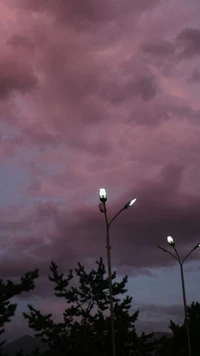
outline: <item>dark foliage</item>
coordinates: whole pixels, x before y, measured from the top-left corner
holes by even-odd
[[[102,258],[97,262],[97,268],[87,273],[84,267],[79,263],[73,274],[72,269],[66,277],[58,271],[56,264],[52,262],[50,268],[51,273],[49,278],[54,284],[54,289],[55,295],[59,298],[64,298],[66,302],[66,308],[63,314],[63,320],[58,323],[53,322],[52,314],[44,315],[29,304],[29,313],[24,313],[24,317],[28,320],[29,325],[36,333],[36,337],[40,337],[47,344],[54,355],[64,355],[73,356],[79,354],[83,356],[96,355],[111,355],[111,344],[109,306],[109,285],[105,267]],[[150,340],[152,336],[143,334],[139,337],[136,332],[135,325],[139,312],[131,313],[131,308],[132,298],[126,295],[127,276],[124,277],[121,282],[116,282],[116,273],[114,272],[112,276],[113,286],[113,296],[115,320],[116,340],[117,355],[123,356],[140,355],[150,355],[153,348],[153,344]]]
[[[112,356],[110,325],[109,300],[109,285],[105,267],[102,259],[96,262],[97,267],[88,272],[85,269],[79,262],[78,267],[74,271],[70,270],[67,276],[59,272],[57,265],[53,262],[51,263],[49,279],[54,285],[54,293],[56,297],[65,299],[66,303],[66,308],[63,312],[63,317],[61,321],[56,323],[53,319],[52,314],[43,315],[40,311],[28,304],[29,312],[23,314],[28,321],[29,327],[35,331],[35,336],[39,338],[48,345],[49,351],[41,351],[37,349],[29,355],[25,355],[22,351],[15,356],[75,356],[75,355],[88,356],[92,355],[99,356]],[[121,281],[116,282],[116,272],[112,273],[113,296],[115,322],[116,342],[117,356],[188,356],[186,330],[185,321],[182,326],[170,321],[170,328],[173,334],[172,338],[163,337],[158,340],[152,338],[154,334],[143,334],[139,337],[135,328],[135,324],[138,318],[139,311],[132,312],[132,298],[128,296],[126,286],[128,279],[126,275]],[[0,333],[2,334],[4,330],[4,324],[10,321],[15,312],[17,305],[10,302],[10,298],[23,292],[28,291],[34,288],[34,279],[38,277],[38,269],[23,276],[19,284],[15,284],[8,280],[6,284],[0,281]],[[190,331],[192,350],[192,356],[200,355],[200,303],[192,303],[187,309]]]
[[[192,356],[195,356],[200,355],[200,305],[198,302],[194,303],[194,302],[189,306],[187,306],[187,312],[189,323],[190,335],[192,352]],[[173,351],[172,355],[186,356],[188,355],[187,346],[186,324],[185,322],[181,325],[176,324],[172,321],[170,321],[170,326],[169,326],[173,333],[174,338],[173,340],[172,351]]]
[[[14,315],[17,307],[17,303],[11,303],[10,300],[13,297],[19,295],[24,292],[27,292],[35,288],[34,280],[38,277],[38,271],[37,269],[34,271],[25,273],[18,284],[11,282],[13,281],[7,280],[5,283],[1,278],[0,283],[0,335],[4,334],[5,329],[4,328],[5,324],[11,321],[11,319]],[[4,345],[4,341],[0,341],[0,352],[3,345]]]

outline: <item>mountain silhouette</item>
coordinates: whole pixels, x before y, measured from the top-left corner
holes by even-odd
[[[49,347],[40,340],[40,339],[32,337],[29,335],[24,335],[24,336],[10,343],[6,344],[3,348],[3,354],[5,354],[11,356],[15,356],[18,351],[22,350],[26,353],[31,353],[34,349],[39,348],[42,352],[47,350],[48,348]]]
[[[32,337],[33,336],[28,335],[24,335],[24,336],[12,342],[5,345],[3,349],[3,355],[16,356],[16,353],[22,350],[26,353],[31,353],[34,349],[39,348],[41,349],[39,350],[43,352],[47,350],[48,350],[48,346],[41,341],[40,339]],[[155,332],[153,336],[152,341],[157,340],[164,336],[168,338],[172,337],[172,333],[166,332]]]
[[[154,334],[152,338],[153,342],[154,340],[158,340],[165,336],[167,337],[165,338],[170,338],[174,335],[172,333],[168,332],[154,332]]]

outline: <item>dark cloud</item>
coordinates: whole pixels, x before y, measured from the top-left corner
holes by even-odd
[[[32,51],[34,49],[35,45],[33,41],[24,35],[18,34],[13,34],[6,42],[6,44],[17,48],[21,48],[25,49],[29,51],[30,50]]]
[[[148,102],[148,107],[136,105],[133,105],[132,111],[130,117],[130,122],[137,122],[138,125],[144,125],[155,126],[159,123],[166,122],[171,120],[171,118],[178,118],[182,120],[186,120],[194,125],[198,125],[199,121],[200,114],[200,110],[196,109],[189,105],[183,100],[176,99],[176,100],[171,99],[167,98],[164,100],[158,95],[153,101]]]
[[[162,182],[146,182],[141,190],[137,190],[137,194],[138,200],[135,206],[122,215],[112,228],[110,236],[114,236],[113,240],[113,256],[115,264],[145,267],[162,266],[174,263],[169,257],[161,254],[156,245],[161,243],[165,244],[165,237],[170,234],[178,239],[182,251],[183,245],[190,241],[191,247],[198,242],[197,239],[199,229],[198,214],[198,207],[200,202],[198,198],[188,196],[180,192],[178,188],[181,181],[181,169],[172,166],[165,169]],[[81,234],[80,239],[85,239],[84,227],[88,226],[91,236],[95,236],[99,229],[103,236],[103,231],[99,224],[97,218],[93,221],[85,218],[85,223],[82,222]],[[102,250],[100,235],[98,239],[93,238],[90,244],[96,245],[98,251]],[[92,256],[92,252],[87,251]],[[196,258],[194,253],[193,258]]]
[[[124,265],[122,266],[118,266],[116,269],[118,277],[119,276],[121,276],[128,275],[132,277],[140,275],[140,276],[144,276],[155,277],[156,275],[151,270],[147,268],[133,267],[129,265],[128,266]]]
[[[105,78],[102,82],[101,88],[99,94],[107,101],[113,104],[122,104],[131,100],[135,98],[140,97],[146,102],[154,98],[160,91],[159,85],[156,76],[152,74],[148,68],[144,66],[138,66],[137,64],[135,69],[134,66],[135,60],[132,64],[130,59],[130,67],[127,62],[121,65],[121,70],[117,78],[114,74],[109,78]],[[123,78],[123,72],[126,73],[126,79]]]
[[[46,1],[29,0],[27,1],[20,1],[24,7],[33,11],[50,13],[54,16],[60,21],[64,21],[67,25],[71,25],[80,29],[89,28],[96,23],[97,24],[102,24],[112,19],[114,15],[114,9],[111,2],[104,0],[100,3],[95,0],[90,1],[86,0],[80,1],[81,0],[76,0],[72,2],[68,1],[60,0],[55,3],[54,1],[50,0],[47,5]]]
[[[117,86],[116,83],[112,82],[112,89],[108,87],[103,89],[103,95],[105,99],[115,104],[130,100],[137,96],[141,96],[141,98],[145,101],[151,100],[157,93],[157,86],[155,78],[145,77],[141,78],[138,78],[138,80],[129,81],[125,84],[124,85],[122,84]]]
[[[185,28],[185,29],[181,31],[177,37],[178,44],[180,47],[180,52],[179,56],[182,58],[184,58],[188,59],[193,58],[198,55],[200,54],[200,29],[196,28]]]
[[[183,167],[176,167],[171,165],[164,168],[161,181],[143,181],[141,187],[135,190],[138,200],[134,206],[123,213],[115,223],[111,229],[111,233],[113,253],[113,262],[116,267],[122,266],[142,268],[146,268],[171,265],[175,262],[156,248],[158,244],[165,245],[166,236],[171,235],[175,237],[182,253],[184,254],[198,242],[199,231],[200,227],[199,222],[199,212],[200,198],[187,195],[180,190]],[[1,270],[3,274],[11,273],[11,264],[8,259],[12,260],[12,269],[15,264],[15,270],[26,269],[30,267],[37,266],[43,270],[50,260],[54,260],[60,264],[62,268],[70,267],[79,261],[85,261],[98,258],[105,255],[105,237],[103,216],[95,208],[95,211],[86,209],[77,212],[75,216],[67,214],[63,211],[57,208],[55,204],[46,204],[37,207],[38,214],[41,220],[47,215],[52,216],[54,224],[54,231],[53,235],[49,237],[49,244],[45,244],[42,239],[38,246],[33,240],[29,239],[29,244],[34,245],[32,252],[34,259],[24,257],[23,262],[19,263],[19,258],[15,263],[12,256],[6,255],[1,261]],[[130,191],[126,195],[127,199],[122,200],[116,205],[120,207],[134,194]],[[190,259],[196,259],[197,255],[194,252]],[[109,212],[113,213],[113,206],[110,206]]]
[[[151,77],[141,78],[136,79],[134,86],[135,93],[137,93],[137,95],[141,95],[141,96],[144,101],[148,101],[152,99],[157,93],[158,92],[158,88],[156,80],[154,76]]]
[[[139,304],[138,307],[141,312],[148,312],[152,314],[156,314],[162,317],[164,315],[169,317],[173,316],[178,317],[182,317],[183,315],[183,306],[182,304],[172,305],[167,306],[165,305],[145,304]]]
[[[103,26],[112,21],[117,21],[120,16],[120,21],[123,16],[127,16],[130,12],[134,17],[134,15],[150,9],[157,5],[158,1],[156,0],[137,0],[133,2],[129,0],[119,1],[121,0],[113,1],[103,0],[100,2],[96,0],[74,0],[72,3],[71,1],[59,0],[55,3],[53,0],[49,0],[48,5],[46,1],[41,0],[21,0],[20,2],[21,6],[34,12],[47,13],[52,15],[60,22],[64,23],[68,26],[71,26],[77,30],[86,30],[86,31]]]
[[[0,99],[3,100],[7,98],[14,92],[26,93],[36,88],[37,84],[38,84],[38,80],[31,67],[28,63],[21,61],[21,58],[16,58],[12,57],[12,52],[6,56],[1,56],[0,61]]]
[[[164,57],[168,56],[166,57],[172,56],[175,52],[175,46],[171,43],[165,40],[156,40],[158,41],[148,43],[144,43],[141,47],[142,51],[153,56]]]
[[[180,103],[175,105],[171,105],[171,108],[169,108],[169,112],[173,113],[175,115],[183,118],[188,120],[188,122],[193,122],[191,123],[196,124],[198,125],[200,114],[200,110],[193,109],[192,107],[188,105],[183,102],[182,104]]]
[[[196,71],[195,69],[187,80],[187,82],[192,84],[196,84],[200,83],[200,71],[196,69]]]
[[[123,213],[111,228],[111,234],[113,249],[113,263],[117,268],[125,266],[127,270],[133,267],[146,269],[159,266],[167,266],[175,262],[156,248],[158,244],[165,245],[165,239],[168,234],[175,237],[183,255],[198,242],[199,228],[199,206],[200,202],[199,198],[187,195],[180,191],[182,172],[183,167],[167,166],[163,171],[162,178],[158,182],[147,181],[142,182],[142,186],[135,190],[138,200],[134,206]],[[75,216],[57,207],[57,203],[43,203],[35,206],[37,214],[33,213],[34,221],[39,232],[23,238],[15,237],[16,247],[7,248],[0,262],[1,273],[6,276],[17,275],[38,266],[42,274],[46,271],[51,260],[55,260],[64,270],[72,267],[79,261],[87,263],[88,259],[95,261],[101,256],[105,257],[105,238],[103,217],[98,210],[85,209],[77,212]],[[124,200],[118,202],[117,206],[121,207],[133,194],[130,190]],[[46,221],[51,221],[51,234],[45,232]],[[21,225],[26,231],[26,226],[22,219]],[[190,259],[198,258],[195,252]],[[113,213],[114,207],[110,206],[109,212]],[[146,274],[145,270],[138,271],[138,273]]]
[[[177,304],[166,306],[168,305],[143,304],[135,302],[134,310],[137,309],[140,311],[138,320],[136,324],[137,329],[139,332],[145,330],[146,332],[150,332],[154,331],[155,332],[162,331],[171,333],[171,330],[169,328],[170,320],[173,320],[175,323],[182,324],[184,315],[183,304]]]
[[[60,144],[61,141],[63,141],[63,135],[59,132],[53,131],[49,128],[38,126],[38,124],[33,124],[28,127],[21,130],[19,134],[12,138],[12,142],[21,146],[31,147],[35,144],[42,149],[49,147],[54,147]]]

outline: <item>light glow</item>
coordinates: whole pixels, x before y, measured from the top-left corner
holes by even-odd
[[[170,236],[167,237],[167,241],[170,245],[174,245],[175,243],[174,244],[174,239]]]
[[[101,202],[105,202],[107,199],[107,194],[105,189],[104,188],[100,188],[99,191],[99,197]]]
[[[137,199],[135,198],[131,200],[128,205],[129,205],[130,208],[134,203],[135,203]]]

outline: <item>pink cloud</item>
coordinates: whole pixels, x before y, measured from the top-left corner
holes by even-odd
[[[14,58],[12,51],[8,51],[4,48],[3,54],[1,54],[0,63],[0,96],[1,100],[6,98],[14,92],[18,91],[22,93],[25,93],[35,88],[37,84],[37,80],[36,76],[32,72],[31,68],[26,62],[25,64],[24,59],[22,63],[22,58]]]
[[[158,4],[158,0],[151,0],[149,1],[145,0],[135,1],[133,4],[130,0],[126,0],[122,3],[121,1],[114,1],[108,2],[107,0],[103,0],[101,4],[95,0],[90,1],[86,0],[80,1],[81,0],[76,0],[72,3],[60,0],[56,3],[50,0],[48,4],[44,1],[26,0],[28,1],[22,0],[18,2],[22,7],[30,11],[43,13],[42,12],[48,13],[54,16],[59,23],[62,22],[66,25],[71,26],[77,30],[84,30],[88,31],[94,28],[99,27],[103,25],[105,26],[108,22],[119,20],[119,17],[123,17],[127,16],[127,12],[131,11],[132,15],[140,13],[148,10],[153,8]]]
[[[0,269],[3,277],[17,278],[26,271],[39,267],[40,275],[36,290],[29,297],[29,301],[34,300],[34,294],[39,295],[38,306],[48,313],[54,308],[60,316],[64,306],[53,301],[50,286],[47,278],[50,261],[54,260],[64,272],[74,267],[79,260],[89,268],[101,256],[106,257],[104,220],[98,209],[98,188],[104,186],[108,192],[108,212],[110,217],[132,197],[137,197],[136,205],[122,214],[111,228],[113,266],[117,268],[119,274],[127,273],[135,278],[139,275],[142,281],[153,276],[152,268],[159,270],[161,266],[172,266],[174,262],[156,248],[157,244],[165,245],[165,237],[169,234],[173,235],[183,255],[199,240],[199,180],[200,176],[199,163],[199,83],[198,78],[199,62],[199,2],[182,0],[163,2],[147,0],[88,1],[84,0],[64,1],[3,0],[0,5],[1,39],[0,58],[0,121],[1,135],[0,174],[1,202]],[[148,325],[149,317],[154,318],[155,324],[161,309],[151,304],[143,308],[143,315],[150,309],[152,314],[143,317]],[[178,308],[166,306],[165,316],[178,314]],[[197,261],[198,251],[191,256],[192,261]],[[48,299],[48,303],[41,301],[41,296]]]
[[[0,162],[7,160],[21,171],[21,183],[16,187],[21,199],[7,211],[5,202],[0,220],[2,237],[1,242],[2,258],[0,262],[3,275],[18,274],[37,265],[44,271],[50,260],[54,259],[66,267],[78,260],[88,261],[105,252],[103,217],[98,212],[98,187],[105,186],[108,190],[110,202],[112,196],[111,212],[135,194],[138,198],[137,205],[120,219],[113,231],[115,263],[119,268],[125,264],[128,270],[135,266],[138,270],[144,267],[147,274],[150,267],[170,264],[168,259],[164,260],[155,246],[169,230],[177,236],[182,236],[186,245],[189,237],[194,243],[199,230],[198,217],[199,195],[199,130],[198,119],[200,110],[198,92],[187,78],[197,71],[198,37],[199,30],[196,23],[196,2],[189,5],[181,0],[176,5],[144,0],[134,1],[92,1],[88,7],[88,1],[52,1],[2,1],[0,15],[3,24],[0,60],[0,110],[3,134],[2,133]],[[12,202],[13,198],[7,191],[7,202]],[[187,61],[180,58],[179,53],[184,53]],[[133,250],[138,252],[136,258],[132,257]],[[6,188],[7,181],[2,181],[1,186]],[[13,178],[16,173],[13,167]],[[183,241],[180,247],[184,250]],[[26,185],[23,179],[26,175]]]

